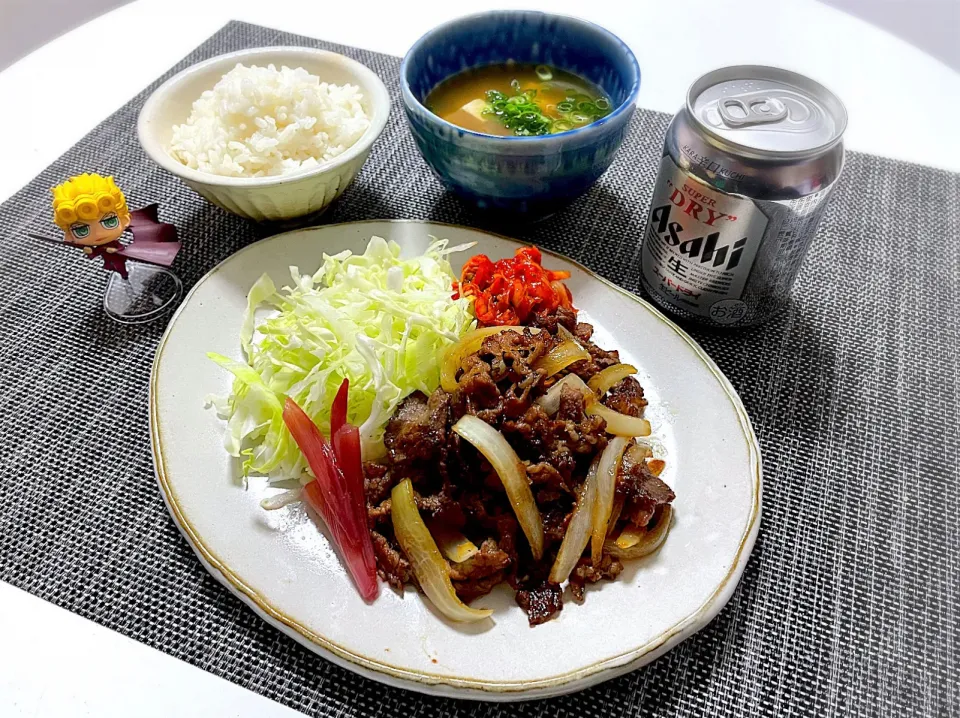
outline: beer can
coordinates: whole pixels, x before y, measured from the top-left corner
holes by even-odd
[[[734,66],[713,71],[696,80],[687,92],[686,103],[669,126],[642,245],[640,278],[646,291],[659,306],[677,316],[716,326],[747,326],[761,323],[782,310],[844,163],[842,138],[847,122],[845,107],[834,94],[815,81],[794,72],[763,66]]]

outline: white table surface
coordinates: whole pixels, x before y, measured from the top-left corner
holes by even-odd
[[[547,3],[527,0],[525,6],[579,15],[609,27],[631,46],[639,59],[642,75],[640,106],[672,113],[681,105],[689,82],[707,70],[730,64],[771,64],[797,70],[825,83],[844,100],[850,116],[847,147],[960,172],[960,74],[881,30],[811,0],[684,0],[607,0],[591,3],[580,0],[557,0]],[[8,138],[0,173],[0,201],[5,200],[109,115],[232,18],[401,56],[424,31],[454,16],[499,6],[488,2],[389,2],[285,0],[281,3],[252,0],[139,0],[62,36],[0,73],[0,97],[7,98],[7,111],[0,114],[0,136]],[[127,718],[131,716],[182,717],[256,716],[266,718],[300,715],[268,700],[8,586],[0,582],[0,716]],[[95,76],[108,80],[92,92],[65,97],[62,89],[79,65],[111,61],[114,46],[130,54]]]

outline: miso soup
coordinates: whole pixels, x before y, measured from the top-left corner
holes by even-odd
[[[506,63],[465,70],[443,81],[429,93],[426,99],[426,107],[443,119],[471,131],[493,135],[508,136],[546,135],[566,131],[592,123],[610,113],[614,108],[602,89],[581,77],[559,69],[543,65]]]

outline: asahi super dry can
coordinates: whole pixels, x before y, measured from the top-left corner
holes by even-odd
[[[642,247],[641,279],[645,289],[659,306],[681,317],[719,326],[745,326],[760,323],[782,310],[844,163],[842,137],[846,124],[846,111],[837,97],[821,85],[801,75],[772,67],[738,66],[716,70],[698,79],[689,89],[686,103],[669,126]]]

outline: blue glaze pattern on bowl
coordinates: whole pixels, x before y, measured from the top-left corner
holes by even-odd
[[[400,72],[401,95],[412,133],[422,155],[443,184],[476,207],[523,214],[532,219],[552,214],[582,194],[608,169],[627,132],[641,82],[638,61],[624,42],[603,28],[579,19],[531,11],[495,11],[460,18],[435,28],[415,43],[403,60]],[[465,69],[509,61],[551,65],[577,74],[600,86],[616,109],[611,114],[587,126],[552,135],[526,137],[485,135],[455,126],[429,111],[423,103],[436,84]]]

